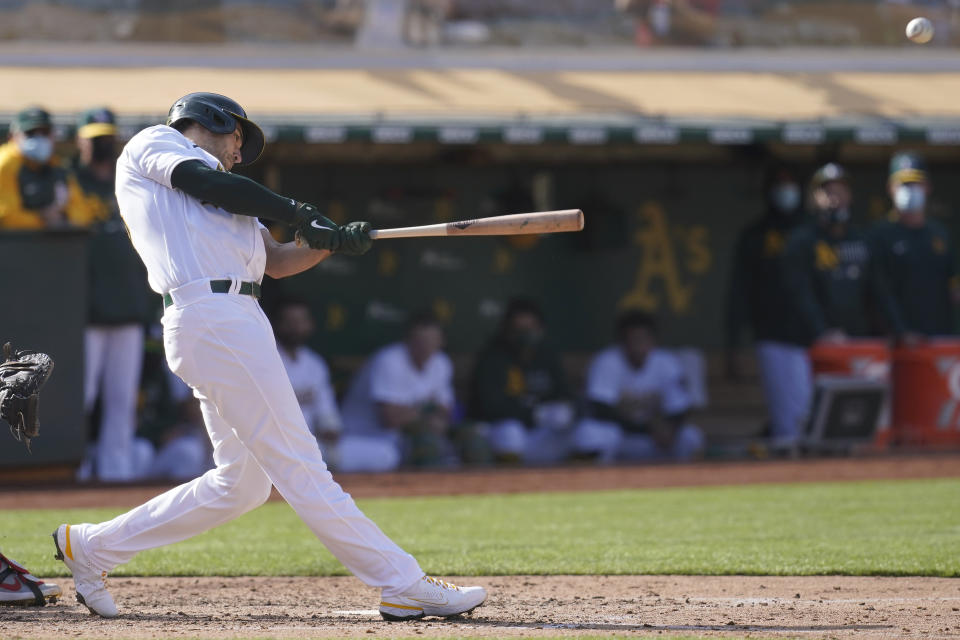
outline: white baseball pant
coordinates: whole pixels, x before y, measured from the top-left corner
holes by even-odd
[[[804,426],[809,413],[813,395],[813,377],[810,359],[806,348],[790,344],[770,341],[757,342],[756,350],[761,381],[771,420],[771,440],[774,445],[790,446],[796,444],[802,435]]]
[[[598,463],[608,464],[618,461],[650,461],[665,460],[690,461],[703,454],[706,443],[705,436],[700,428],[689,423],[681,425],[676,431],[669,449],[661,448],[651,436],[644,434],[626,433],[618,423],[587,418],[579,423],[573,434],[574,447],[577,452],[596,454]]]
[[[183,540],[230,520],[264,503],[273,484],[306,524],[348,570],[370,586],[382,588],[386,597],[405,591],[424,575],[415,559],[390,540],[359,508],[332,478],[322,458],[316,439],[309,431],[276,348],[272,330],[258,303],[249,296],[210,293],[206,280],[171,291],[175,304],[167,309],[163,318],[166,355],[171,369],[195,390],[214,449],[216,468],[112,520],[100,524],[80,526],[78,539],[97,569],[108,570],[131,559],[138,552]]]
[[[95,457],[96,476],[102,481],[131,481],[143,472],[135,465],[134,440],[136,429],[136,405],[143,358],[144,331],[141,325],[129,324],[116,326],[89,326],[85,332],[85,374],[84,387],[85,410],[89,415],[99,394],[101,398],[101,421]]]

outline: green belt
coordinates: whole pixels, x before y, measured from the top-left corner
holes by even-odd
[[[248,295],[257,298],[261,297],[261,284],[249,281],[243,281],[240,285],[238,294],[243,295]],[[209,282],[212,293],[229,293],[233,282],[232,280],[210,280]],[[163,294],[163,304],[164,308],[170,307],[173,303],[173,298],[169,293]]]

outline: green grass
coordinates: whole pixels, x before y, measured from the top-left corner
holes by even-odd
[[[814,575],[819,574],[960,576],[960,479],[825,484],[777,485],[565,493],[362,500],[359,505],[398,543],[416,556],[426,571],[440,575],[561,574],[697,574]],[[271,503],[220,528],[178,544],[145,552],[113,573],[117,575],[343,575],[346,571],[319,543],[285,503]],[[53,560],[49,533],[61,522],[101,521],[119,513],[109,509],[0,511],[0,548],[42,576],[64,575],[64,565]]]

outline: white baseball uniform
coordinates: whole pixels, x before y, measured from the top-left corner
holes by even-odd
[[[676,357],[666,350],[655,349],[650,352],[643,366],[634,369],[620,346],[616,345],[603,350],[595,356],[588,370],[586,395],[588,400],[616,407],[625,392],[638,399],[633,420],[642,423],[664,415],[678,415],[688,410],[694,405],[685,385],[682,368]],[[675,435],[672,451],[660,451],[649,435],[625,433],[619,424],[595,418],[586,418],[577,426],[573,437],[575,449],[581,452],[598,454],[600,462],[609,462],[618,459],[651,459],[668,456],[680,459],[690,458],[704,448],[704,438],[699,428],[690,424],[683,425]]]
[[[217,159],[168,126],[153,126],[131,138],[117,161],[117,198],[134,245],[146,265],[151,288],[173,299],[163,316],[165,352],[172,371],[191,386],[200,403],[217,466],[199,478],[175,488],[108,522],[78,526],[76,540],[98,570],[108,571],[143,550],[183,540],[232,519],[264,503],[273,484],[313,532],[349,570],[370,586],[382,587],[384,596],[400,594],[424,576],[415,559],[397,546],[370,521],[333,479],[307,426],[275,345],[272,329],[255,298],[238,294],[241,281],[259,282],[264,274],[266,255],[260,226],[255,218],[232,214],[201,202],[170,186],[173,169],[184,160],[200,160],[212,168],[219,167]],[[231,279],[230,293],[212,293],[210,279]]]
[[[343,409],[344,435],[340,444],[340,469],[347,471],[385,471],[394,469],[401,463],[402,445],[400,436],[395,429],[388,429],[379,422],[377,403],[385,403],[408,406],[421,406],[431,402],[449,409],[453,407],[454,399],[452,362],[446,354],[439,352],[432,355],[420,370],[415,366],[404,343],[400,342],[386,346],[373,355],[357,374],[345,398]]]
[[[101,400],[101,421],[95,456],[95,469],[98,480],[122,482],[134,480],[142,474],[143,468],[138,462],[135,454],[136,408],[143,356],[144,332],[142,326],[135,324],[114,326],[87,326],[85,333],[85,363],[84,396],[85,413],[89,414],[93,409],[99,393]]]

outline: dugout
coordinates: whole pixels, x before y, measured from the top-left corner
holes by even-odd
[[[162,120],[164,105],[199,86],[232,95],[263,125],[269,142],[265,155],[248,173],[282,193],[314,203],[336,220],[367,219],[379,227],[429,223],[528,210],[579,207],[587,213],[584,233],[546,237],[384,241],[364,260],[334,257],[306,274],[266,287],[265,302],[286,292],[311,300],[319,329],[314,346],[328,356],[341,384],[366,354],[399,335],[408,312],[428,307],[447,323],[449,348],[465,371],[470,356],[493,331],[506,299],[528,294],[544,304],[551,341],[565,353],[576,381],[589,354],[610,341],[617,310],[637,306],[659,315],[665,344],[698,346],[708,354],[712,394],[704,424],[710,432],[732,435],[755,431],[763,410],[756,382],[731,387],[719,376],[724,298],[733,244],[740,227],[762,211],[761,172],[771,157],[790,161],[809,174],[819,163],[837,159],[851,171],[858,222],[880,219],[886,212],[886,161],[894,150],[913,147],[927,155],[934,188],[931,213],[945,222],[960,241],[960,224],[952,211],[960,197],[955,175],[960,131],[960,73],[866,72],[783,73],[610,71],[532,72],[491,69],[225,69],[52,68],[5,68],[11,90],[0,98],[0,111],[10,114],[27,102],[54,106],[64,140],[70,139],[72,116],[95,103],[110,104],[120,115],[124,136]],[[69,426],[46,421],[47,435]],[[87,87],[101,87],[94,101]]]

